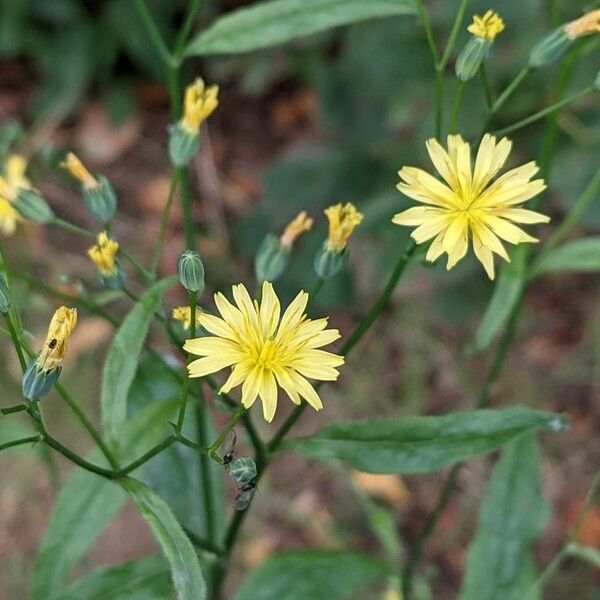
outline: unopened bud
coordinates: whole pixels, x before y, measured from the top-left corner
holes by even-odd
[[[472,37],[465,45],[458,56],[455,67],[455,71],[458,78],[464,82],[475,76],[480,67],[481,63],[484,61],[488,54],[490,46],[486,39],[479,37]]]
[[[22,386],[23,396],[29,400],[34,401],[38,401],[44,398],[51,391],[61,372],[61,367],[57,367],[48,371],[42,369],[38,366],[37,361],[33,361],[29,366],[23,377]]]
[[[328,246],[327,241],[316,255],[314,263],[314,269],[318,276],[324,279],[330,278],[334,276],[343,269],[347,262],[349,253],[347,249],[338,252],[331,250]]]
[[[187,165],[197,152],[200,145],[200,135],[198,131],[191,131],[182,126],[181,122],[171,127],[169,142],[169,153],[173,166],[180,167]]]
[[[569,49],[573,43],[573,39],[568,36],[563,25],[545,36],[531,49],[528,63],[531,68],[538,68],[553,63],[562,57]]]
[[[4,277],[0,274],[0,314],[5,315],[7,314],[10,308],[10,296],[8,286]]]
[[[181,256],[178,262],[178,274],[181,285],[189,292],[195,292],[199,294],[203,292],[205,285],[205,276],[203,263],[198,252],[190,250],[186,250]]]
[[[267,234],[259,248],[255,258],[255,272],[256,278],[259,283],[266,281],[272,282],[279,278],[284,271],[288,264],[291,250],[291,246],[287,247],[282,246],[278,237],[272,234]]]
[[[89,212],[101,222],[104,224],[108,223],[112,220],[117,204],[117,198],[114,189],[111,184],[105,176],[101,175],[96,177],[97,185],[90,187],[82,185],[82,194],[83,200]]]
[[[229,473],[236,482],[241,485],[251,484],[256,480],[257,474],[257,469],[255,461],[249,457],[242,457],[234,460],[229,464]]]
[[[22,217],[31,221],[48,224],[52,222],[55,218],[55,214],[45,200],[36,192],[30,189],[23,188],[19,188],[14,201],[13,206]]]

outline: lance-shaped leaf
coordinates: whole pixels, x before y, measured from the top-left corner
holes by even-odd
[[[258,569],[251,573],[235,596],[235,600],[343,600],[349,598],[375,598],[371,595],[358,595],[368,584],[381,579],[392,572],[387,566],[372,557],[352,552],[342,551],[308,550],[280,554],[265,561]]]
[[[415,0],[273,0],[237,10],[218,19],[215,23],[192,40],[186,51],[186,55],[200,55],[241,53],[284,43],[297,38],[339,26],[374,18],[411,14],[416,14]]]
[[[541,533],[549,516],[549,508],[541,493],[539,460],[534,434],[530,433],[520,437],[507,446],[493,473],[480,510],[478,531],[468,551],[466,571],[460,598],[464,600],[523,600],[536,580],[535,567],[530,549],[531,544]],[[531,599],[539,598],[536,593]]]
[[[498,410],[486,409],[440,416],[424,416],[346,423],[332,426],[312,436],[287,442],[286,447],[294,449],[311,458],[324,459],[343,459],[359,470],[374,473],[392,473],[407,474],[433,472],[460,461],[495,450],[522,433],[539,429],[564,430],[568,423],[564,416],[523,407],[515,407]]]
[[[142,297],[127,316],[117,332],[109,349],[104,367],[102,381],[101,404],[103,426],[105,434],[114,442],[117,438],[118,427],[126,420],[127,410],[127,397],[136,372],[140,353],[153,315],[158,308],[164,293],[177,282],[176,278],[170,278],[161,281],[152,286]]]
[[[121,485],[130,495],[150,527],[164,554],[170,566],[172,579],[178,600],[204,600],[206,596],[206,586],[197,555],[190,541],[177,521],[168,505],[145,485],[139,481],[130,478],[122,481]]]
[[[569,242],[540,255],[533,267],[533,275],[537,276],[541,274],[555,272],[595,272],[600,271],[600,236],[598,237],[589,237]]]

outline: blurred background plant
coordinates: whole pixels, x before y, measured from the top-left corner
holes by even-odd
[[[380,288],[410,233],[390,225],[390,217],[411,204],[395,188],[399,167],[426,162],[424,140],[434,135],[433,61],[417,14],[371,20],[323,32],[282,45],[236,55],[209,52],[185,61],[182,79],[187,82],[198,74],[220,85],[220,102],[191,169],[192,209],[210,292],[240,280],[251,281],[254,255],[267,232],[278,233],[302,209],[315,218],[315,232],[303,237],[277,287],[285,300],[313,283],[313,259],[324,235],[323,208],[351,200],[364,214],[348,268],[325,285],[313,308],[315,312],[333,311],[335,324],[345,333]],[[138,257],[150,256],[170,178],[165,143],[170,116],[167,72],[132,1],[28,0],[0,4],[0,144],[3,155],[17,150],[31,159],[30,174],[58,215],[89,228],[91,224],[58,164],[72,148],[113,182],[120,199],[117,239]],[[341,386],[328,391],[325,412],[302,419],[300,434],[349,418],[444,413],[472,407],[487,358],[477,328],[494,288],[470,257],[448,274],[442,264],[413,266],[394,303],[346,369]],[[543,483],[553,517],[536,546],[537,561],[546,565],[561,547],[584,501],[598,463],[600,323],[597,274],[563,273],[533,283],[503,381],[493,390],[498,405],[517,403],[570,414],[573,428],[566,435],[543,437]],[[256,495],[254,512],[236,552],[232,590],[248,570],[282,549],[347,546],[375,552],[378,537],[394,561],[406,555],[433,504],[442,476],[366,478],[288,455],[279,459]],[[598,94],[592,94],[513,134],[515,165],[537,158],[545,169],[551,161],[544,210],[558,224],[598,171],[600,152]],[[52,484],[67,477],[69,466],[61,463],[49,478],[43,465],[24,452],[0,457],[4,484],[0,494],[0,535],[9,541],[0,551],[0,597],[21,598],[28,595],[32,565],[56,492]],[[120,292],[100,291],[94,284],[85,255],[87,240],[74,240],[67,232],[27,226],[6,245],[19,280],[17,291],[26,309],[28,329],[40,336],[53,300],[26,273],[68,294],[89,293],[96,303],[112,302],[123,315],[128,305]],[[471,15],[498,9],[506,24],[487,61],[487,75],[496,96],[525,65],[531,47],[552,28],[600,5],[586,0],[504,1],[499,5],[471,0],[450,64],[470,35],[465,29]],[[485,492],[491,465],[482,459],[471,462],[459,478],[460,491],[441,522],[415,586],[419,598],[456,598],[475,525],[472,517]],[[594,83],[600,67],[600,37],[594,36],[577,45],[563,61],[533,72],[496,116],[494,132]],[[197,500],[203,485],[191,454],[179,449],[152,461],[149,478],[190,532],[201,535],[203,519]],[[100,362],[112,328],[91,316],[76,330],[65,380],[83,406],[95,415]],[[146,554],[153,544],[132,507],[128,505],[95,544],[87,559],[92,566],[114,564]],[[599,593],[597,576],[584,561],[568,560],[547,590],[547,597],[559,599],[574,591],[590,598]],[[151,400],[175,398],[179,389],[147,359],[128,399],[132,411]],[[487,116],[485,91],[478,78],[465,85],[455,130],[474,140]],[[174,45],[188,6],[187,0],[156,0],[146,2],[169,48]],[[186,243],[181,212],[175,209],[159,271],[170,275]],[[460,2],[428,2],[434,36],[442,48],[451,30]],[[60,405],[47,403],[48,422],[83,453],[90,446]],[[204,1],[193,30],[198,32],[220,15],[251,3]],[[579,543],[600,547],[600,512],[591,510],[578,530]],[[598,189],[578,224],[578,235],[593,236],[600,228]],[[0,376],[8,393],[17,389],[19,378],[11,348],[5,343]],[[450,68],[445,78],[444,110],[448,123],[457,84]],[[180,495],[161,474],[179,469],[190,483]],[[0,436],[14,434],[15,421],[2,420]],[[169,304],[183,302],[172,293]],[[546,240],[553,231],[539,229]]]

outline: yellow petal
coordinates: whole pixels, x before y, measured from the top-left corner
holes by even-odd
[[[274,375],[271,371],[265,371],[262,378],[259,394],[262,401],[263,415],[266,421],[270,423],[272,421],[276,411],[277,405],[277,387]]]

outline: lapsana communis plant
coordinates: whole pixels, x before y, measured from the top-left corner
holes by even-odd
[[[274,457],[283,447],[320,459],[343,459],[365,472],[397,475],[453,468],[433,510],[416,535],[408,536],[404,560],[386,536],[387,562],[381,570],[381,595],[410,600],[422,553],[455,489],[461,460],[496,449],[541,427],[556,430],[564,425],[560,416],[528,409],[485,410],[509,350],[526,289],[600,189],[600,176],[594,178],[548,245],[535,255],[536,227],[549,224],[548,209],[537,210],[552,168],[551,152],[542,160],[515,139],[520,167],[508,163],[514,143],[496,130],[496,117],[531,71],[560,59],[582,39],[600,31],[600,11],[595,10],[550,32],[522,60],[523,70],[497,95],[486,71],[511,24],[492,8],[464,24],[468,2],[461,0],[444,52],[439,49],[423,0],[415,1],[435,67],[435,82],[429,95],[435,102],[435,137],[417,142],[400,162],[398,208],[385,214],[386,234],[402,236],[398,225],[412,228],[408,245],[399,249],[387,281],[374,281],[385,265],[378,264],[365,291],[374,301],[362,318],[359,306],[342,306],[348,313],[338,331],[319,304],[319,291],[349,266],[350,251],[367,264],[359,236],[368,236],[378,245],[385,236],[370,225],[379,208],[358,193],[338,198],[312,197],[292,212],[282,199],[283,214],[252,257],[242,244],[238,283],[229,289],[227,270],[217,274],[213,262],[205,266],[195,242],[200,229],[191,206],[197,192],[187,176],[221,99],[229,91],[199,77],[181,86],[182,65],[195,46],[209,47],[231,20],[224,19],[195,44],[187,44],[200,4],[193,0],[175,45],[169,49],[143,0],[134,0],[134,5],[163,64],[171,102],[170,128],[164,135],[164,158],[172,174],[152,258],[144,264],[127,252],[127,237],[112,223],[119,220],[117,194],[107,177],[97,173],[69,151],[61,166],[79,188],[79,194],[96,223],[93,232],[57,217],[40,193],[44,182],[30,181],[22,155],[7,154],[0,179],[0,231],[7,236],[27,221],[56,226],[88,240],[85,281],[52,316],[44,342],[33,343],[26,327],[33,304],[18,306],[15,279],[1,245],[4,275],[0,276],[0,309],[22,370],[22,396],[14,405],[0,409],[0,417],[23,412],[34,433],[0,445],[0,449],[40,443],[82,469],[126,490],[152,527],[172,573],[172,589],[180,600],[220,599],[240,530]],[[341,413],[324,386],[345,379],[346,360],[384,311],[411,263],[420,250],[431,263],[446,255],[448,270],[464,260],[463,278],[485,276],[469,265],[470,249],[491,280],[496,276],[495,254],[512,265],[504,266],[491,304],[498,343],[477,397],[477,410],[409,420],[396,416],[340,423],[297,441],[288,437],[307,406],[316,410],[315,427]],[[103,367],[100,400],[102,433],[58,379],[64,364],[69,363],[68,343],[78,321],[91,313],[118,328]],[[309,9],[298,24],[297,1],[279,0],[258,5],[240,13],[248,21],[227,37],[226,49],[249,43],[253,27],[263,28],[252,49],[261,49],[275,28],[279,33],[311,25],[304,33],[317,32]],[[177,397],[164,398],[159,416],[142,423],[130,416],[129,396],[136,371],[149,392],[160,394],[150,374],[140,368],[143,351],[179,386]],[[185,449],[195,462],[192,470],[202,482],[189,495],[188,482],[164,467],[160,474],[178,494],[172,507],[140,480],[154,458],[176,445]],[[101,453],[85,459],[47,431],[44,412],[54,389],[90,435]],[[459,130],[463,90],[481,74],[487,112],[476,137]],[[159,278],[171,207],[180,194],[186,245],[177,264],[164,267],[169,277]],[[500,130],[516,131],[552,115],[575,100],[598,90],[595,82],[588,87]],[[340,15],[358,8],[370,19],[373,3],[346,3],[314,12],[339,25],[360,20],[354,14],[339,22]],[[173,513],[190,496],[202,509],[202,536],[179,525],[197,506]],[[233,502],[221,502],[211,469],[219,466],[235,486]],[[452,116],[446,124],[444,87],[451,63],[458,79]],[[294,290],[290,268],[302,252],[318,247]],[[47,544],[57,554],[61,572],[68,572],[82,557],[77,549],[61,557],[61,543]],[[327,578],[336,568],[299,566],[291,559],[292,573],[305,572],[307,586],[316,572]],[[269,589],[292,589],[278,579],[286,574],[284,565],[267,576]],[[168,308],[164,296],[179,280],[181,298]],[[214,514],[228,505],[233,513],[224,531]],[[339,577],[332,587],[308,588],[307,597],[318,597],[344,583]],[[423,142],[434,170],[409,165],[418,164]],[[126,317],[110,302],[134,302]],[[280,29],[268,25],[293,5]],[[66,293],[40,281],[41,288],[63,299]],[[503,274],[509,272],[512,296],[499,296],[506,288]],[[254,259],[255,282],[243,269]],[[47,589],[47,597],[61,597],[65,589]],[[459,35],[468,39],[460,52],[454,50]],[[252,456],[237,456],[243,446],[251,447]],[[385,191],[393,192],[393,168]],[[384,513],[366,510],[374,522]],[[244,597],[263,597],[253,588]],[[213,305],[204,289],[215,291]],[[386,7],[397,12],[405,2]],[[327,228],[326,239],[313,237]],[[419,204],[406,207],[406,197]],[[368,557],[371,570],[378,559]],[[350,566],[352,577],[362,571]]]

